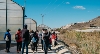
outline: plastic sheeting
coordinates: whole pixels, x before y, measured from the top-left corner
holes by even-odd
[[[7,0],[7,17],[6,14],[6,0],[0,0],[0,40],[3,40],[4,33],[6,32],[6,16],[7,18],[7,29],[8,29],[12,30],[10,31],[12,36],[13,41],[14,39],[14,35],[18,29],[19,28],[21,28],[22,30],[23,26],[23,12],[22,7],[18,4],[11,0]]]

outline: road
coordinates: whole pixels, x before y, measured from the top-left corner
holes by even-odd
[[[71,54],[70,50],[67,49],[67,48],[65,48],[65,45],[62,44],[60,42],[58,42],[59,45],[57,45],[58,46],[52,47],[52,50],[50,50],[48,51],[48,54]],[[39,43],[39,46],[38,46],[38,52],[35,52],[34,54],[44,54],[44,51],[41,49],[42,47],[41,47],[41,44]],[[11,52],[9,54],[18,54],[18,53],[16,53],[16,46],[10,48],[10,50]],[[30,45],[28,46],[28,54],[33,54],[33,52],[32,53],[31,46]],[[8,54],[5,52],[5,50],[2,50],[0,51],[0,54]],[[27,54],[25,53],[26,52],[26,49],[24,49],[24,54]],[[12,42],[12,43],[15,43],[15,42]],[[19,54],[20,54],[20,53]]]

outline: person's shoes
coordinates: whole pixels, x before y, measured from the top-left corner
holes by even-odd
[[[52,50],[51,48],[50,50]]]
[[[10,51],[7,51],[8,54]]]
[[[34,54],[34,52],[32,53]]]
[[[21,53],[21,51],[18,52]]]
[[[16,52],[19,53],[19,51]]]
[[[4,51],[7,52],[7,50]]]
[[[38,53],[37,50],[36,53]]]

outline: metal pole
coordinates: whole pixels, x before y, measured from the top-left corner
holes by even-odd
[[[24,0],[24,4],[23,11],[23,27],[24,29],[25,19],[25,10],[26,0]]]
[[[40,14],[42,15],[42,23],[41,28],[43,24],[43,19],[44,15]]]
[[[42,17],[42,25],[43,23],[43,15]]]
[[[23,29],[24,27],[24,26],[25,22],[24,24],[25,18],[25,8],[23,6]]]
[[[7,29],[7,0],[6,1],[6,31]]]

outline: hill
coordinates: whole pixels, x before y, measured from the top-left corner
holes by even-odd
[[[66,29],[83,29],[91,27],[100,27],[100,16],[97,17],[87,22],[81,23],[74,23],[74,25],[72,25],[68,28]]]

